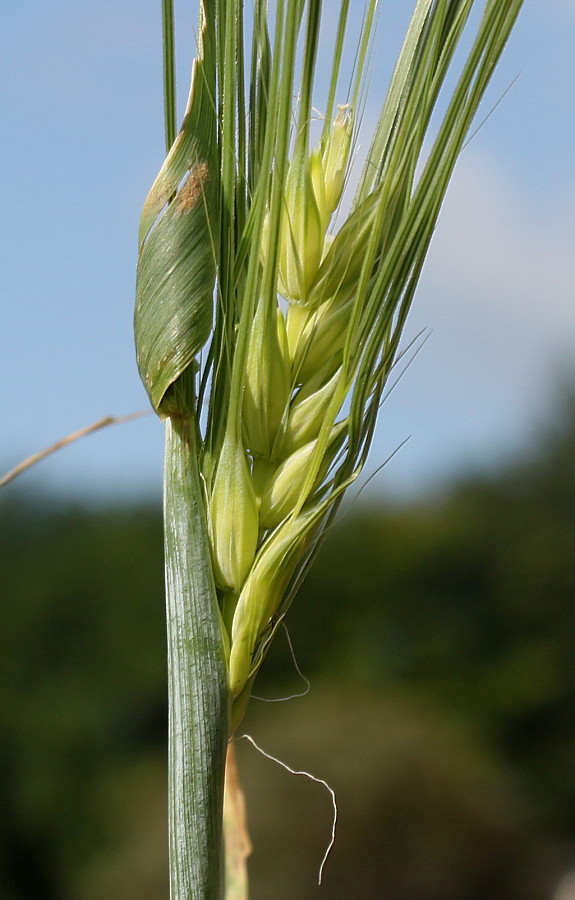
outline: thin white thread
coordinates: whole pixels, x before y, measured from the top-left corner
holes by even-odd
[[[261,702],[274,703],[285,702],[306,696],[311,691],[311,683],[303,673],[299,667],[289,632],[284,622],[282,622],[282,626],[285,632],[292,658],[293,663],[297,673],[306,684],[306,690],[285,697],[275,698],[267,698],[252,694],[250,698]]]
[[[245,739],[250,742],[257,751],[265,757],[279,765],[291,774],[297,776],[304,776],[311,780],[324,786],[329,792],[331,796],[334,814],[333,816],[331,838],[319,868],[318,879],[318,884],[321,885],[324,868],[329,855],[335,843],[338,812],[336,797],[335,792],[326,781],[313,775],[305,771],[294,770],[282,761],[263,750],[249,734],[243,734],[237,739]]]

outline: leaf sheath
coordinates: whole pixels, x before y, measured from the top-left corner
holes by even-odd
[[[170,900],[219,900],[223,890],[222,824],[225,757],[228,732],[228,710],[226,665],[212,571],[195,444],[195,420],[191,417],[167,420],[166,429],[164,498],[169,686],[169,778]]]

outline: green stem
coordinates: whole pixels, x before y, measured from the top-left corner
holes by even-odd
[[[205,514],[197,460],[194,415],[166,421],[164,493],[169,699],[169,835],[171,900],[217,900],[222,897],[224,880],[222,828],[225,758],[228,733],[228,695],[225,657],[212,572]]]

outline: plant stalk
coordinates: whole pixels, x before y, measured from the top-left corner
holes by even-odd
[[[196,449],[195,415],[180,418],[168,418],[166,425],[164,503],[169,699],[169,822],[170,900],[218,900],[223,897],[224,879],[222,825],[225,760],[228,731],[228,696],[225,656],[214,584]]]
[[[234,742],[229,742],[227,752],[224,800],[224,834],[226,873],[226,885],[225,900],[248,900],[248,883],[247,860],[252,850],[247,824],[245,799],[239,779],[235,755]]]

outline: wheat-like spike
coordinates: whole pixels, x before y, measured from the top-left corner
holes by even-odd
[[[324,109],[328,112],[318,141],[312,140],[312,112],[323,105],[314,95],[322,12],[333,15],[333,5],[317,0],[253,0],[253,15],[244,21],[243,0],[201,0],[198,51],[187,108],[179,133],[174,137],[173,1],[164,0],[167,158],[148,196],[141,218],[135,326],[138,366],[153,407],[167,422],[165,517],[170,660],[171,862],[172,900],[213,900],[220,895],[221,802],[225,743],[243,716],[254,679],[275,633],[346,490],[360,472],[368,454],[386,382],[399,353],[402,334],[453,169],[522,4],[522,0],[415,0],[413,14],[345,217],[338,209],[349,178],[367,93],[370,54],[375,46],[378,0],[366,0],[351,76],[344,73],[351,0],[340,1]],[[468,34],[467,55],[456,53],[463,33]],[[478,6],[482,13],[477,21],[469,16]]]

